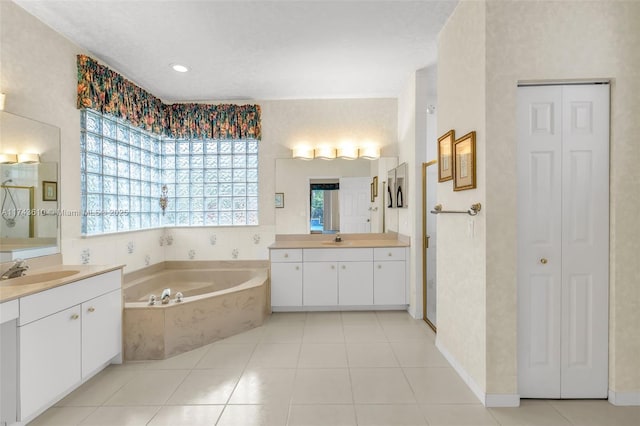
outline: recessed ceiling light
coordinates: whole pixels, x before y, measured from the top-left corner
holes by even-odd
[[[189,68],[186,66],[179,64],[171,64],[172,69],[177,72],[185,73],[189,71]]]

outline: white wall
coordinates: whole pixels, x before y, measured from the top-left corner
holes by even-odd
[[[639,170],[640,148],[634,139],[640,130],[638,94],[640,90],[640,32],[636,29],[640,18],[640,3],[631,1],[611,2],[465,1],[460,3],[439,38],[438,134],[455,127],[457,136],[469,130],[478,130],[478,191],[464,191],[474,198],[449,194],[451,201],[468,206],[470,200],[483,202],[483,210],[476,220],[476,238],[465,237],[464,226],[447,228],[439,218],[439,242],[451,242],[438,248],[439,319],[439,339],[446,344],[457,361],[487,394],[517,394],[516,211],[516,89],[518,81],[611,78],[610,273],[610,389],[623,398],[640,396],[640,369],[637,362],[640,349],[640,295],[638,290],[640,234],[636,216],[640,209]],[[461,261],[467,263],[466,254],[478,250],[465,277],[458,277]],[[464,289],[455,283],[467,280],[469,289],[448,294],[451,288]]]
[[[451,354],[471,377],[473,388],[486,389],[486,367],[485,250],[484,213],[472,218],[465,215],[437,215],[437,280],[438,344]],[[486,143],[485,116],[485,5],[481,2],[461,2],[439,35],[438,48],[438,134],[442,135],[453,128],[458,138],[472,130],[476,130],[477,189],[453,192],[453,180],[437,184],[437,199],[445,210],[467,210],[471,204],[479,202],[485,204],[484,156]],[[473,224],[475,235],[469,235],[467,231],[469,221]]]
[[[325,142],[338,143],[346,139],[357,141],[371,141],[381,146],[383,155],[396,156],[397,118],[397,99],[351,99],[347,100],[318,100],[254,101],[262,107],[263,138],[260,144],[259,170],[260,192],[260,226],[243,228],[177,228],[121,233],[109,236],[85,237],[80,236],[80,217],[62,217],[62,251],[65,264],[74,264],[87,260],[93,264],[110,263],[127,264],[127,272],[167,259],[188,259],[191,249],[196,259],[232,259],[234,250],[238,249],[238,258],[268,258],[267,246],[273,242],[276,231],[274,202],[275,184],[275,158],[291,158],[290,148],[303,141],[315,144]],[[0,8],[2,50],[0,54],[0,89],[7,94],[6,111],[59,127],[61,132],[61,178],[59,189],[62,210],[80,210],[80,162],[79,141],[80,115],[76,107],[76,55],[85,51],[48,27],[11,2],[1,1]],[[170,235],[173,239],[172,245],[167,245],[164,237]],[[215,234],[216,245],[211,245],[211,237]]]

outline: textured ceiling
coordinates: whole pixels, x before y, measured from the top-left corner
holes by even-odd
[[[296,1],[206,1],[178,0],[96,1],[14,0],[22,7],[103,62],[165,101],[345,98],[397,97],[411,72],[435,63],[437,35],[456,5],[458,1],[324,1],[318,0]],[[192,70],[184,75],[170,69],[173,62],[186,65]]]

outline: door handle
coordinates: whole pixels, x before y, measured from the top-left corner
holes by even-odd
[[[548,263],[548,260],[545,258],[541,258],[540,261],[540,263],[544,265]]]

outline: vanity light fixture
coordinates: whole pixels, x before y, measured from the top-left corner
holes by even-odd
[[[16,154],[10,154],[0,153],[0,164],[14,164],[18,162],[18,159]]]
[[[315,158],[317,158],[325,160],[331,160],[336,158],[336,149],[328,146],[322,146],[322,147],[315,149]]]
[[[359,152],[359,158],[370,160],[374,160],[379,158],[380,156],[380,150],[378,147],[372,146],[366,146],[368,147],[361,148]]]
[[[314,150],[311,148],[304,146],[299,147],[293,148],[293,155],[292,155],[294,159],[309,160],[313,160],[314,158]]]
[[[358,158],[358,149],[352,146],[346,146],[337,149],[337,156],[342,159],[349,160],[354,160]]]
[[[33,153],[23,153],[17,155],[18,163],[27,164],[36,164],[40,162],[39,154]]]
[[[187,66],[179,64],[171,64],[171,67],[174,71],[182,73],[185,73],[189,71],[189,69]]]

